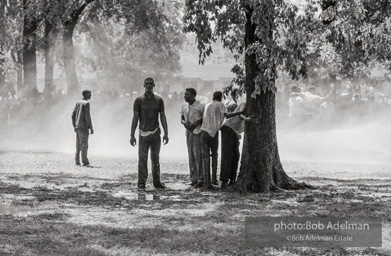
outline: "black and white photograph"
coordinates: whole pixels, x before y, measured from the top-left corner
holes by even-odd
[[[337,256],[348,255],[391,256],[391,0],[0,0],[0,256],[58,256],[198,255]]]

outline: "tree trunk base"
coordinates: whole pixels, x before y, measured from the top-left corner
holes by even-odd
[[[287,190],[314,189],[314,187],[303,182],[299,182],[289,177],[285,172],[279,158],[277,144],[276,142],[270,144],[267,146],[252,152],[247,152],[243,154],[242,164],[239,175],[238,180],[233,189],[237,191],[246,193],[247,192],[259,193],[264,192],[275,192]]]

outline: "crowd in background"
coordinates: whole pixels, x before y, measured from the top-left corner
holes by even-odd
[[[294,125],[311,124],[321,126],[341,123],[354,120],[361,121],[377,118],[383,114],[391,112],[391,97],[387,95],[386,91],[387,87],[371,85],[365,82],[352,82],[348,81],[344,83],[330,83],[316,87],[311,84],[300,84],[296,83],[290,84],[286,84],[277,92],[277,120],[289,120],[289,125]]]
[[[294,125],[309,122],[320,125],[329,124],[337,124],[344,120],[354,118],[358,120],[391,111],[391,97],[385,92],[384,87],[374,86],[364,82],[327,83],[320,86],[313,86],[316,84],[303,84],[289,82],[279,85],[276,97],[276,106],[277,122],[283,124],[290,120],[286,125]],[[46,112],[52,112],[54,108],[62,114],[68,115],[69,110],[64,107],[67,103],[70,96],[60,90],[51,93],[43,92],[33,89],[26,93],[20,94],[13,89],[0,91],[0,128],[4,130],[7,125],[13,128],[21,122],[47,122]],[[105,108],[106,112],[113,108],[117,111],[131,115],[133,100],[143,93],[142,91],[131,91],[110,89],[103,91],[93,91],[92,99],[94,103],[92,111],[99,111],[99,108]],[[157,87],[156,93],[164,99],[167,116],[169,120],[176,119],[180,107],[184,100],[184,92],[170,92],[164,91],[160,93]],[[297,118],[290,108],[292,97],[303,101],[302,117]],[[211,102],[211,93],[204,88],[197,97],[202,103]],[[122,121],[123,115],[108,116],[106,117],[114,122]],[[41,113],[41,115],[31,115],[31,113]],[[229,101],[229,95],[224,101]]]

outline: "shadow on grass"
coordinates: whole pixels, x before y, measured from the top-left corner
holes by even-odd
[[[74,256],[97,255],[150,255],[154,254],[173,255],[202,255],[206,254],[219,255],[324,255],[328,252],[333,252],[333,255],[354,255],[364,250],[360,249],[349,249],[301,248],[282,249],[264,248],[255,249],[245,247],[244,238],[244,226],[241,221],[233,229],[229,224],[216,226],[213,222],[214,218],[197,217],[192,221],[203,227],[196,226],[192,229],[184,230],[179,227],[168,229],[163,225],[159,226],[139,228],[115,228],[104,225],[94,225],[80,226],[70,223],[49,221],[31,217],[23,218],[15,218],[10,216],[0,218],[3,227],[0,231],[0,237],[2,241],[0,248],[0,254],[5,255],[70,255]],[[384,255],[381,249],[367,249],[365,255]]]

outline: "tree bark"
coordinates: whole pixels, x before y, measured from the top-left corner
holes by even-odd
[[[64,26],[63,39],[63,53],[64,65],[66,77],[67,86],[68,94],[74,94],[78,92],[79,91],[79,87],[77,74],[75,64],[74,54],[73,37],[73,33],[75,25],[72,25],[74,26],[68,24],[68,25]]]
[[[1,1],[0,4],[0,93],[5,87],[5,79],[6,75],[5,64],[5,42],[6,38],[5,31],[5,2]]]
[[[28,6],[27,0],[23,0],[24,15],[23,36],[23,71],[24,81],[22,91],[29,91],[37,88],[37,77],[36,56],[36,30],[40,21],[33,17],[29,17]]]
[[[54,90],[54,66],[55,62],[54,60],[55,54],[54,56],[55,48],[55,42],[57,37],[58,31],[55,23],[46,20],[45,23],[45,35],[44,40],[45,40],[44,44],[45,58],[45,81],[44,92],[48,94],[52,93]]]
[[[275,93],[269,90],[256,95],[256,99],[251,97],[255,89],[254,80],[262,70],[257,63],[255,54],[246,54],[245,59],[246,81],[245,87],[246,91],[246,115],[256,115],[259,123],[246,123],[245,127],[242,157],[240,171],[236,185],[236,189],[245,192],[266,192],[284,189],[299,189],[311,187],[305,184],[300,184],[288,176],[285,172],[280,160],[277,142],[275,113]],[[255,35],[257,25],[251,22],[252,10],[248,9],[246,13],[247,23],[246,21],[245,42],[246,49],[251,44],[259,40]],[[263,76],[264,82],[270,82],[270,78]]]
[[[75,62],[74,50],[73,39],[73,33],[76,26],[79,18],[84,10],[90,3],[95,0],[88,0],[78,8],[74,10],[71,14],[69,19],[62,19],[63,29],[64,27],[63,34],[63,53],[64,65],[66,77],[68,94],[77,94],[80,90],[76,69]]]

